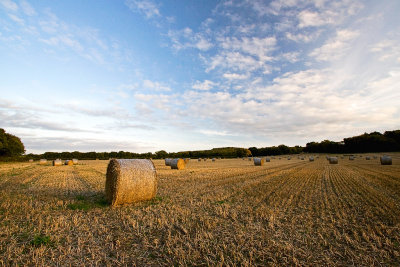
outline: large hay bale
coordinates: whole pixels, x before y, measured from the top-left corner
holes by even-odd
[[[74,165],[78,164],[78,159],[72,159],[72,161]]]
[[[254,165],[257,166],[262,166],[264,164],[264,160],[265,159],[256,157],[252,160],[254,160]]]
[[[338,158],[336,157],[329,157],[329,163],[332,164],[338,164]]]
[[[171,169],[176,169],[180,170],[185,168],[185,161],[181,158],[176,158],[171,160]]]
[[[314,161],[314,157],[312,156],[310,156],[309,159],[310,162]]]
[[[165,161],[165,165],[167,166],[171,166],[171,164],[172,158],[166,158]]]
[[[71,166],[73,165],[73,161],[71,160],[65,160],[65,163],[63,164]]]
[[[53,160],[52,163],[53,166],[62,166],[63,164],[61,160],[62,159],[55,159],[57,160]]]
[[[47,160],[45,159],[40,159],[39,164],[41,165],[45,165],[47,162]]]
[[[145,200],[151,199],[156,195],[157,185],[156,170],[152,161],[147,159],[113,159],[108,163],[105,188],[107,201],[113,206]]]
[[[384,155],[385,156],[381,156],[380,159],[381,165],[392,165],[392,158],[390,156]]]

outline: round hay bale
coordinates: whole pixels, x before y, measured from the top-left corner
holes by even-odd
[[[367,160],[369,160],[372,159],[368,156],[367,155],[365,159]]]
[[[266,157],[265,160],[265,162],[270,162],[272,160],[268,157]]]
[[[166,158],[165,161],[165,165],[167,166],[171,166],[171,163],[172,159],[170,158]]]
[[[381,156],[380,159],[381,165],[392,165],[392,158],[389,156],[383,155],[385,156]]]
[[[200,158],[198,158],[198,160],[200,163],[202,159]]]
[[[314,157],[312,156],[310,156],[309,159],[310,162],[314,161]]]
[[[30,164],[32,161],[33,163],[33,159],[29,159]]]
[[[288,157],[287,160],[291,160],[291,157]]]
[[[78,159],[72,159],[72,161],[74,165],[78,164]]]
[[[377,156],[374,155],[373,158],[376,159],[377,159]]]
[[[147,159],[113,159],[108,163],[105,188],[107,201],[113,206],[127,203],[131,203],[139,201],[152,199],[156,195],[157,185],[156,170],[152,161]]]
[[[54,160],[52,162],[52,166],[62,166],[62,161],[59,159]]]
[[[207,161],[207,158],[202,159],[205,161]]]
[[[304,157],[300,157],[301,161],[302,160],[306,159]]]
[[[185,162],[184,160],[180,158],[175,158],[177,159],[172,159],[171,162],[171,169],[176,169],[180,170],[185,168]]]
[[[45,165],[47,162],[47,160],[45,159],[40,159],[39,164],[41,165]]]
[[[257,166],[262,166],[264,164],[264,160],[265,159],[256,157],[252,160],[254,160],[254,165]]]
[[[336,157],[329,157],[329,164],[338,164],[338,158]]]
[[[248,161],[251,161],[253,159],[250,157],[248,157]]]
[[[215,162],[217,160],[214,158],[212,158],[212,161]]]
[[[349,156],[349,160],[355,160],[355,157],[353,156]]]
[[[66,160],[64,164],[67,165],[71,166],[74,165],[72,160]]]

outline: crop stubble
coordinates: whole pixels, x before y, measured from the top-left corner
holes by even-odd
[[[53,167],[48,164],[44,166],[33,163],[16,163],[0,164],[0,265],[27,264],[51,265],[62,264],[107,264],[170,265],[175,264],[214,265],[218,264],[239,265],[331,264],[342,265],[400,265],[400,171],[398,154],[394,154],[392,166],[381,166],[378,159],[367,161],[359,159],[354,161],[340,160],[338,165],[331,165],[322,157],[312,162],[298,160],[286,161],[273,160],[261,166],[254,166],[252,162],[235,159],[200,162],[192,160],[183,171],[172,170],[161,160],[155,160],[159,181],[157,197],[150,201],[114,208],[103,205],[105,174],[108,161],[80,161],[80,165]],[[48,236],[50,241],[40,245],[34,245],[33,241],[36,236]]]

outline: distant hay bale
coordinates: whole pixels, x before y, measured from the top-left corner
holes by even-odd
[[[242,159],[243,160],[245,160],[244,156]]]
[[[45,159],[40,159],[39,164],[41,165],[45,165],[47,162],[47,160]]]
[[[353,156],[349,156],[349,160],[355,160],[355,157]]]
[[[392,158],[390,156],[384,155],[385,156],[381,156],[380,159],[381,165],[392,165]]]
[[[332,164],[338,164],[338,158],[336,157],[329,157],[329,163]]]
[[[281,160],[281,157],[279,157],[279,160]]]
[[[248,161],[251,161],[253,159],[250,157],[248,157]]]
[[[217,160],[214,158],[212,158],[212,161],[215,162]]]
[[[301,161],[302,160],[306,159],[304,157],[300,157]]]
[[[270,162],[272,160],[268,157],[266,157],[265,160],[265,162]]]
[[[287,160],[291,160],[291,157],[288,157]]]
[[[375,159],[377,159],[377,156],[375,155],[372,157]]]
[[[372,159],[368,156],[367,155],[365,159],[367,160],[369,160]]]
[[[29,159],[29,162],[33,162],[33,159]]]
[[[171,160],[171,169],[176,169],[180,170],[185,168],[185,161],[181,158],[176,158]]]
[[[74,165],[78,164],[78,159],[72,159],[72,161]]]
[[[207,161],[207,158],[202,159],[205,161]]]
[[[256,157],[252,160],[254,160],[254,165],[257,166],[262,166],[264,164],[264,160],[265,159]]]
[[[312,156],[310,156],[309,159],[310,162],[314,161],[314,157]]]
[[[200,158],[198,158],[198,160],[200,163],[202,159]]]
[[[105,188],[107,201],[113,206],[145,200],[151,199],[156,195],[157,185],[156,170],[152,161],[147,159],[113,159],[108,163]]]
[[[65,160],[65,163],[63,164],[71,166],[74,165],[72,160]]]
[[[52,162],[52,166],[62,166],[63,164],[61,160],[59,159],[54,160]]]
[[[172,158],[166,158],[165,161],[165,165],[167,166],[171,166],[171,164]]]

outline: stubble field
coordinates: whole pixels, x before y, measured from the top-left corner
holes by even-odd
[[[295,265],[355,265],[359,266],[400,265],[400,154],[392,154],[393,165],[381,166],[378,159],[367,160],[358,157],[355,161],[339,158],[339,165],[330,165],[322,155],[314,163],[294,157],[290,160],[275,158],[261,166],[255,166],[251,161],[239,159],[226,159],[202,162],[192,159],[185,170],[172,170],[161,160],[154,160],[158,177],[158,190],[156,198],[150,201],[114,208],[109,207],[104,200],[105,175],[108,161],[81,161],[76,166],[42,166],[37,163],[14,163],[0,164],[0,265],[135,265]]]

